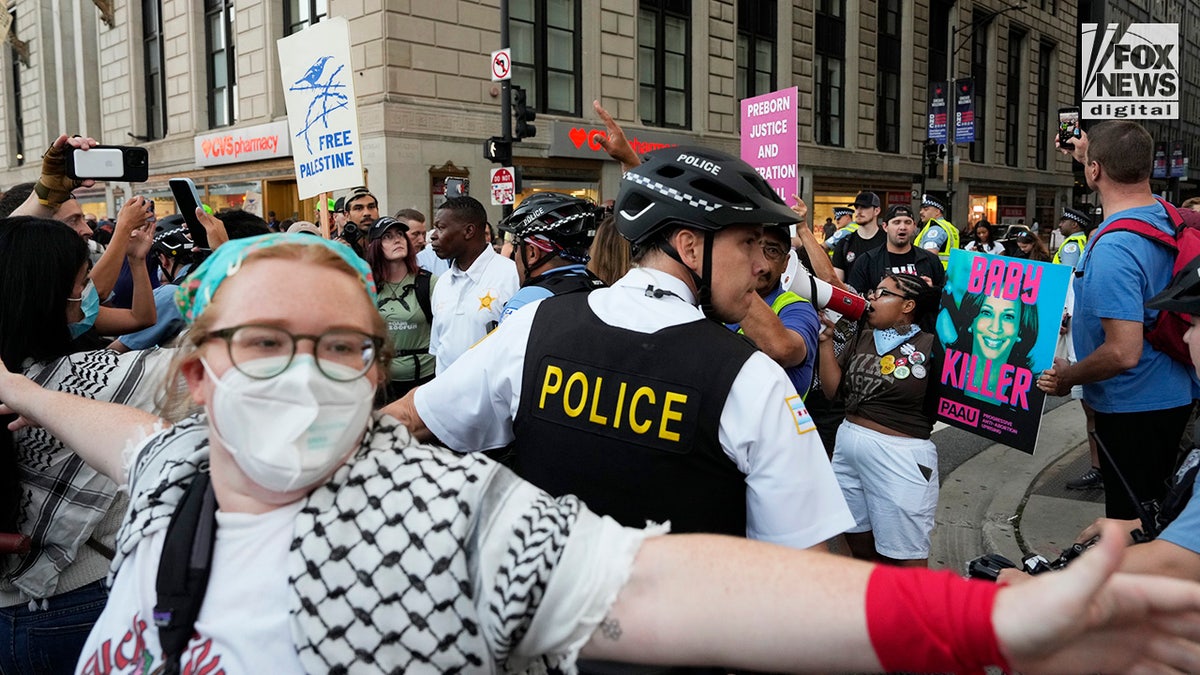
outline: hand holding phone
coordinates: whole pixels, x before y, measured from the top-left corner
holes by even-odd
[[[1081,137],[1080,120],[1080,110],[1077,106],[1059,108],[1059,146],[1070,150],[1074,150],[1074,141]]]
[[[209,249],[210,247],[206,230],[196,215],[196,210],[203,208],[194,183],[190,178],[174,178],[169,180],[169,186],[177,206],[177,211],[183,218],[189,230],[194,247],[200,249]]]
[[[88,149],[74,148],[66,154],[66,175],[74,180],[86,180],[90,179],[129,182],[145,182],[148,177],[148,152],[143,148],[135,146],[108,146],[98,145]]]

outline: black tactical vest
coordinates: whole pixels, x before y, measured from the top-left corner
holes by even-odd
[[[745,477],[720,447],[718,433],[720,416],[734,379],[754,350],[751,344],[714,322],[701,320],[645,334],[603,324],[588,306],[588,294],[576,293],[547,299],[537,307],[527,348],[520,401],[514,425],[513,469],[524,478],[553,495],[576,494],[593,510],[628,526],[643,527],[647,521],[671,521],[673,532],[704,532],[745,536]]]

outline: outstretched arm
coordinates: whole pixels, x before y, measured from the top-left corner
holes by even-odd
[[[645,663],[713,664],[768,671],[877,671],[886,668],[916,671],[949,663],[929,660],[928,653],[946,649],[958,664],[990,665],[990,651],[1014,671],[1027,673],[1154,672],[1196,672],[1200,662],[1200,585],[1177,580],[1133,575],[1113,575],[1123,552],[1115,532],[1063,571],[1042,575],[1024,584],[996,589],[994,599],[975,582],[921,570],[880,569],[862,562],[737,539],[699,535],[657,537],[644,542],[635,560],[631,575],[610,612],[582,650],[586,657]],[[870,581],[876,574],[925,583],[952,596],[967,590],[984,600],[965,615],[979,629],[990,616],[992,630],[971,636],[946,613],[964,612],[962,605],[898,598]],[[885,642],[935,629],[946,631],[936,636],[941,646],[928,649],[922,643],[885,647]],[[910,610],[913,621],[896,621]],[[890,609],[881,603],[885,596],[894,601]]]
[[[417,389],[413,388],[403,397],[383,407],[380,411],[395,418],[403,424],[418,441],[426,442],[434,439],[434,435],[429,430],[417,411],[414,403],[414,399]]]
[[[12,431],[27,426],[41,426],[74,451],[93,468],[120,485],[126,482],[122,457],[127,445],[147,433],[161,419],[145,411],[128,406],[81,397],[63,392],[43,388],[25,376],[8,371],[4,364],[0,363],[0,414],[19,414],[20,418],[8,426]]]

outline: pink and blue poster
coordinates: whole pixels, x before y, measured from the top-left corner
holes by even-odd
[[[937,419],[1002,444],[1032,454],[1037,440],[1046,395],[1036,387],[1037,377],[1053,363],[1072,267],[956,249],[951,252],[937,325],[939,352],[935,361]]]

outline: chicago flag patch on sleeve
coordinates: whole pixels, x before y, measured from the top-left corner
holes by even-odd
[[[802,397],[799,395],[793,395],[785,399],[792,416],[793,421],[796,425],[797,433],[801,435],[815,430],[815,425],[804,404]]]

